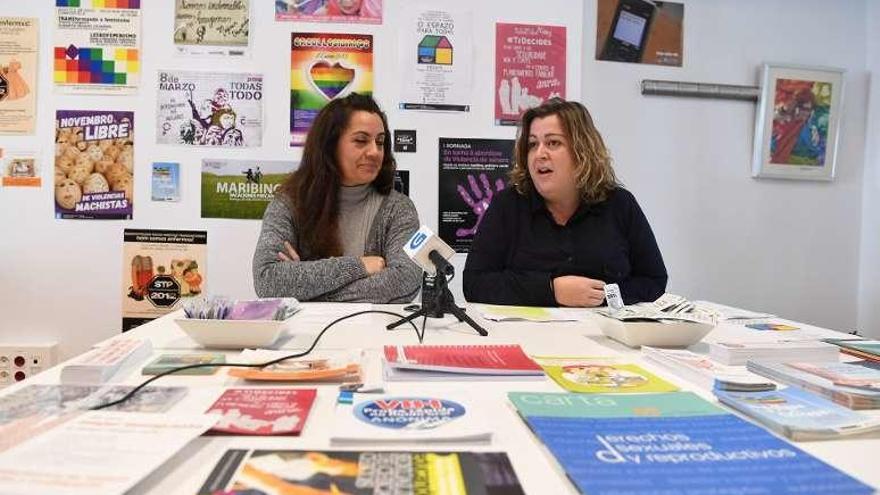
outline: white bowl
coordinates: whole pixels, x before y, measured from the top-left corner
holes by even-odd
[[[286,321],[272,320],[229,320],[180,318],[174,320],[189,337],[204,347],[209,348],[229,349],[260,348],[269,347],[277,340],[285,326]]]
[[[714,327],[710,324],[685,321],[673,321],[669,323],[653,322],[625,322],[597,314],[597,322],[603,334],[630,347],[638,348],[643,345],[655,347],[685,347],[695,344],[704,338]]]

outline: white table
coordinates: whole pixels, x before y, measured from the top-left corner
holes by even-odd
[[[465,390],[470,394],[490,399],[494,404],[491,421],[495,433],[491,444],[452,444],[381,448],[391,450],[447,450],[502,451],[507,453],[526,493],[547,494],[577,493],[547,449],[533,435],[506,399],[508,391],[562,392],[548,377],[544,380],[393,382],[386,383],[386,392],[398,394],[455,392]],[[467,312],[489,331],[489,337],[479,337],[469,326],[450,317],[428,320],[425,344],[466,344],[519,343],[528,354],[555,356],[624,356],[687,390],[714,401],[711,394],[641,359],[640,353],[604,337],[589,316],[584,321],[543,323],[519,322],[487,322],[472,309]],[[198,438],[136,486],[130,493],[192,494],[197,492],[223,453],[230,448],[289,449],[325,450],[331,448],[328,441],[338,388],[334,385],[307,385],[296,386],[318,388],[318,395],[301,437],[272,437],[216,436]],[[326,350],[358,347],[378,349],[387,344],[414,344],[418,342],[412,327],[406,325],[392,331],[385,330],[386,325],[396,319],[391,315],[367,314],[341,322],[324,335],[317,349]],[[872,486],[880,488],[880,437],[865,439],[795,443],[802,449]],[[189,392],[171,412],[202,413],[211,405],[225,386],[282,386],[278,383],[258,384],[228,377],[222,370],[211,376],[169,376],[154,383],[158,385],[188,386]],[[367,305],[321,304],[304,304],[305,309],[293,317],[290,325],[292,338],[283,344],[282,349],[302,349],[309,345],[322,327],[338,316],[365,309]],[[148,338],[152,341],[155,354],[201,349],[173,323],[178,311],[128,332],[125,336]],[[30,383],[58,383],[59,366],[3,391],[4,395]],[[734,337],[743,329],[722,323],[705,340]],[[116,381],[126,384],[137,384],[145,378],[139,373],[143,363]],[[801,325],[805,329],[830,336],[841,335],[829,330]],[[378,309],[402,312],[401,306],[374,306]],[[868,413],[880,416],[880,410]]]

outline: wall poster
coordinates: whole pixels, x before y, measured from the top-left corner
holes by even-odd
[[[122,284],[122,331],[128,330],[180,308],[183,302],[206,291],[207,231],[188,231],[124,229]]]
[[[337,97],[342,97],[353,92],[361,94],[371,95],[373,90],[373,35],[332,33],[291,33],[290,94],[290,146],[302,146],[305,142],[305,138],[314,119],[327,102]]]
[[[495,139],[439,138],[439,236],[458,252],[468,252],[479,225],[494,196],[507,186],[507,174],[513,164],[514,140]]]
[[[495,121],[497,125],[517,125],[523,112],[528,109],[539,105],[547,99],[555,97],[566,98],[566,28],[562,26],[554,26],[498,23],[496,27],[495,84]]]
[[[37,153],[32,150],[10,150],[0,148],[0,185],[7,187],[33,187],[37,188],[42,187],[41,173],[39,163],[39,157]]]
[[[36,107],[36,86],[39,37],[38,18],[0,17],[0,135],[18,135],[33,134],[35,129]]]
[[[54,172],[55,194],[55,217],[62,219],[131,219],[133,210],[134,166],[134,113],[125,111],[75,110],[57,110],[56,115],[55,164]]]
[[[55,30],[53,48],[53,79],[57,89],[63,93],[97,93],[134,94],[140,83],[140,51],[141,21],[140,0],[56,0]]]
[[[473,96],[473,50],[472,13],[418,8],[434,4],[421,2],[407,7],[402,15],[399,41],[399,60],[402,73],[400,109],[450,111],[469,112]]]
[[[289,161],[218,159],[203,159],[202,163],[201,186],[201,218],[262,219],[265,209],[274,197],[278,187],[290,173],[298,167],[298,163]]]
[[[354,23],[381,24],[382,20],[382,0],[275,0],[275,21]]]
[[[178,53],[188,55],[208,55],[241,56],[249,54],[249,0],[175,0],[175,26],[173,37],[175,47]]]
[[[152,185],[151,197],[152,201],[162,201],[175,202],[180,201],[180,164],[177,162],[153,162],[152,166],[151,187]]]
[[[172,71],[158,71],[158,83],[156,135],[158,144],[176,144],[188,146],[239,147],[258,147],[262,145],[263,104],[263,78],[262,74],[242,73]]]
[[[640,0],[597,0],[596,60],[674,66],[681,67],[683,62],[683,28],[684,4],[666,1]]]

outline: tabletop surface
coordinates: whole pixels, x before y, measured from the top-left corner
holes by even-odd
[[[197,438],[132,489],[129,493],[144,494],[196,493],[224,452],[232,448],[260,449],[359,450],[364,446],[349,448],[329,445],[339,385],[295,384],[246,382],[226,375],[225,368],[210,376],[169,376],[156,381],[155,385],[188,387],[188,393],[169,411],[177,413],[204,413],[226,387],[254,386],[316,388],[318,395],[301,435],[296,437],[204,436]],[[508,392],[564,392],[550,378],[517,380],[507,379],[453,380],[418,382],[385,382],[385,394],[459,394],[464,392],[490,404],[493,437],[491,443],[453,443],[375,447],[382,450],[420,450],[497,451],[506,452],[526,493],[578,493],[549,452],[524,423],[506,397]],[[589,310],[572,311],[580,321],[553,322],[487,321],[472,306],[467,312],[490,332],[486,337],[478,336],[470,327],[450,316],[427,320],[424,344],[520,344],[527,354],[539,356],[617,356],[640,365],[687,391],[692,391],[715,403],[713,394],[641,358],[640,352],[604,337]],[[392,315],[371,313],[357,316],[338,323],[325,333],[317,347],[320,352],[357,348],[380,350],[385,345],[409,345],[419,343],[412,326],[405,325],[390,331],[384,327],[398,318]],[[880,436],[867,438],[814,442],[792,442],[797,446],[852,476],[874,487],[880,487],[880,472],[876,458],[880,450]],[[304,349],[311,345],[320,330],[334,319],[354,312],[372,309],[405,314],[402,306],[328,303],[305,303],[304,308],[287,322],[287,333],[278,347],[284,350]],[[179,310],[122,335],[150,339],[153,346],[153,356],[113,378],[113,382],[133,385],[145,380],[139,369],[159,354],[203,350],[178,327],[174,320],[183,316]],[[707,341],[742,338],[745,327],[722,322],[694,350],[703,350]],[[0,392],[1,397],[31,383],[47,384],[58,383],[60,365]],[[830,330],[798,324],[803,330],[831,337],[841,335]],[[238,351],[228,351],[226,361],[234,361]],[[869,415],[880,416],[880,411],[866,411]]]

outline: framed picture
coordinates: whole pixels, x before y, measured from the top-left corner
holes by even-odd
[[[756,116],[752,177],[816,180],[831,180],[835,177],[836,160],[843,93],[843,69],[764,64],[762,73],[759,106]]]

